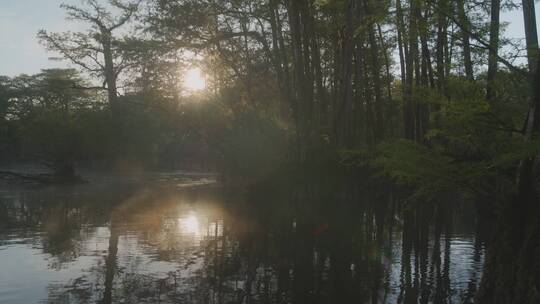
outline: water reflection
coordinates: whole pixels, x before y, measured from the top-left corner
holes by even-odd
[[[480,278],[484,255],[483,237],[474,218],[461,216],[460,207],[455,204],[429,204],[412,207],[397,200],[387,193],[374,191],[322,191],[316,187],[292,191],[283,195],[225,193],[217,188],[161,187],[110,185],[87,185],[74,188],[10,189],[0,194],[0,303],[312,303],[471,303]]]
[[[191,214],[184,218],[179,218],[178,220],[180,224],[180,233],[193,234],[197,235],[200,233],[199,228],[199,222],[197,218],[194,214]]]

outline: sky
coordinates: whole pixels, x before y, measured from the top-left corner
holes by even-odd
[[[47,52],[38,42],[36,37],[37,33],[40,29],[44,29],[48,31],[55,31],[78,30],[82,29],[82,25],[65,20],[64,12],[60,7],[60,3],[78,3],[78,0],[0,0],[0,75],[4,75],[13,76],[24,73],[29,74],[37,73],[43,68],[66,67],[68,63],[49,60],[49,57],[53,57],[57,55]]]
[[[68,63],[48,60],[57,54],[49,53],[37,42],[36,34],[41,29],[52,31],[80,30],[83,26],[65,20],[64,11],[59,7],[62,2],[76,3],[81,0],[0,0],[0,75],[14,76],[23,73],[30,74],[37,73],[43,68],[66,67]],[[501,21],[505,21],[510,23],[505,34],[508,38],[524,38],[522,11],[514,11],[501,14]],[[540,25],[540,6],[537,2],[536,11],[538,25]]]

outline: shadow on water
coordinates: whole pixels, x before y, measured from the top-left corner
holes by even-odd
[[[84,185],[67,188],[4,190],[0,194],[0,267],[7,270],[0,277],[0,303],[346,303],[471,303],[480,279],[484,256],[484,234],[468,206],[454,201],[435,204],[407,204],[397,199],[398,195],[373,187],[355,190],[317,185],[298,187],[290,191],[257,190],[247,193],[230,193],[215,187],[181,188],[113,184],[100,186]]]

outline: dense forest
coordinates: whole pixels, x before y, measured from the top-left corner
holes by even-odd
[[[540,303],[540,218],[537,156],[540,149],[540,62],[534,0],[511,1],[433,0],[143,0],[85,0],[79,5],[63,5],[68,20],[86,26],[84,31],[49,32],[45,29],[36,34],[41,44],[59,59],[71,63],[72,69],[45,69],[37,75],[0,76],[0,164],[24,162],[44,163],[57,181],[67,182],[84,177],[84,171],[196,170],[219,173],[225,185],[264,185],[270,180],[286,181],[324,176],[356,185],[375,180],[397,191],[406,204],[410,222],[420,220],[425,203],[435,206],[451,198],[473,205],[480,216],[493,224],[481,283],[474,303]],[[525,42],[507,37],[500,14],[511,9],[523,12]],[[196,68],[204,75],[205,89],[192,91],[186,84],[185,73]],[[2,175],[17,174],[6,170]]]

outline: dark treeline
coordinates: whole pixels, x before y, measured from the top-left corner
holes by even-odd
[[[200,117],[213,117],[219,115],[217,106],[190,102],[174,105],[162,97],[156,96],[150,105],[141,95],[118,96],[120,110],[124,115],[118,120],[111,112],[105,95],[100,91],[85,89],[89,85],[76,70],[51,69],[32,76],[23,75],[11,78],[1,78],[2,97],[6,104],[2,121],[1,154],[3,163],[16,160],[23,161],[42,162],[59,174],[69,173],[61,170],[69,170],[74,175],[74,166],[103,169],[112,164],[121,169],[163,168],[174,169],[213,169],[208,143],[203,140]],[[209,159],[210,164],[202,163],[203,159]],[[218,122],[220,118],[216,117],[214,121]],[[194,95],[191,100],[198,100]],[[216,127],[205,125],[206,128]]]
[[[217,169],[225,176],[252,180],[266,175],[275,168],[290,164],[305,167],[348,166],[360,171],[381,172],[408,190],[408,200],[436,202],[439,196],[457,195],[477,206],[483,216],[497,219],[496,234],[487,255],[486,267],[477,299],[478,303],[537,303],[540,299],[540,227],[537,191],[537,165],[540,125],[540,75],[534,1],[476,1],[269,0],[184,0],[110,1],[86,0],[82,6],[63,5],[69,18],[87,24],[87,31],[59,33],[39,32],[38,37],[43,45],[83,71],[83,75],[73,70],[45,70],[37,75],[0,79],[0,117],[2,156],[12,158],[35,158],[46,161],[58,175],[74,175],[75,164],[99,164],[133,168],[188,168]],[[511,8],[523,11],[526,38],[524,43],[505,38],[500,12]],[[193,95],[181,90],[182,73],[195,61],[208,77],[206,90]]]

